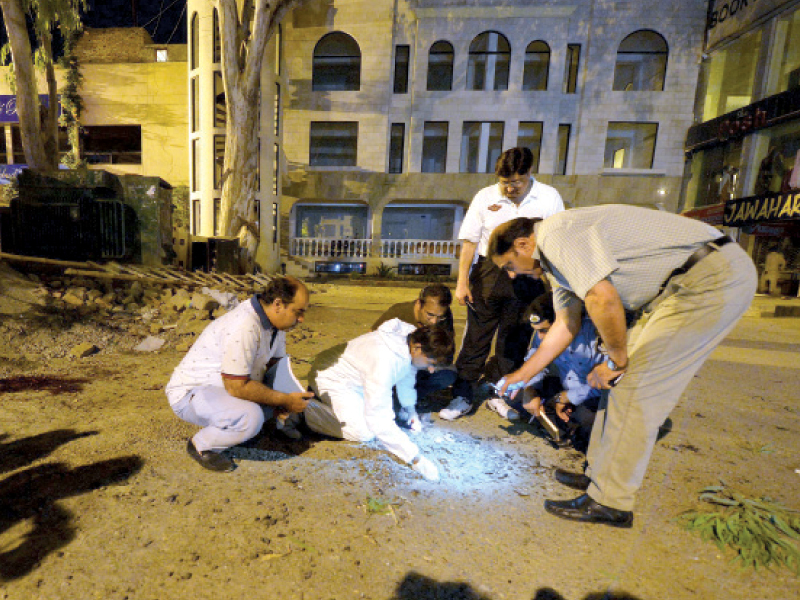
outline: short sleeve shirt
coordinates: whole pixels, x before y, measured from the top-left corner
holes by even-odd
[[[632,311],[637,310],[655,298],[664,282],[674,270],[684,264],[691,254],[705,243],[721,236],[715,228],[702,222],[668,212],[627,205],[602,205],[586,208],[572,209],[549,218],[534,226],[537,250],[534,257],[539,259],[545,271],[552,275],[555,309],[563,309],[576,298],[583,300],[590,289],[603,279],[608,279],[619,293],[624,309]]]
[[[171,404],[175,404],[195,387],[206,386],[224,387],[222,376],[246,377],[258,381],[262,381],[269,360],[274,357],[282,357],[286,355],[285,333],[274,328],[267,317],[256,296],[255,296],[214,321],[205,329],[175,370],[165,390]]]
[[[500,225],[518,217],[537,218],[545,218],[564,210],[562,198],[556,189],[535,180],[529,192],[518,205],[503,195],[498,184],[481,189],[474,197],[461,226],[458,237],[477,244],[477,255],[486,256],[489,239],[493,230]]]

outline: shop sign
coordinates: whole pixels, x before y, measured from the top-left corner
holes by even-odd
[[[744,136],[757,130],[772,126],[796,116],[800,115],[800,87],[764,99],[701,124],[691,127],[687,135],[686,151],[690,152],[706,146],[711,146]]]
[[[764,15],[786,3],[786,0],[714,0],[713,5],[708,12],[707,31],[707,48],[711,48],[720,41],[742,30]]]
[[[723,215],[725,211],[725,204],[722,203],[712,205],[681,212],[682,216],[683,216],[699,220],[713,226],[719,226],[723,225]]]
[[[17,99],[16,95],[0,95],[0,123],[17,123],[19,120],[17,113]],[[39,102],[44,106],[49,106],[49,96],[44,94],[39,94]]]
[[[800,192],[788,192],[786,193],[765,195],[732,200],[726,202],[723,222],[725,226],[734,227],[769,221],[777,221],[800,220]]]

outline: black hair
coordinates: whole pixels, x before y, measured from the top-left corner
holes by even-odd
[[[428,298],[432,298],[436,299],[441,307],[449,307],[452,302],[452,294],[449,288],[443,284],[431,284],[424,287],[420,292],[419,299],[423,305]]]
[[[489,258],[502,255],[508,252],[513,246],[514,241],[517,239],[530,236],[533,232],[535,224],[543,220],[537,217],[533,218],[519,217],[503,224],[497,227],[493,232],[489,241],[487,255]]]
[[[533,163],[533,153],[528,147],[516,147],[507,150],[501,153],[496,162],[495,173],[497,177],[507,178],[516,175],[525,175],[531,170]]]
[[[524,320],[533,324],[537,322],[546,321],[552,324],[555,322],[555,312],[553,302],[553,297],[552,292],[545,292],[536,298],[528,307],[525,312]]]
[[[448,364],[452,359],[455,348],[454,340],[452,334],[441,326],[435,325],[428,325],[418,328],[407,336],[409,344],[420,344],[422,352],[427,358],[435,360],[437,364]]]
[[[272,279],[267,285],[260,297],[263,302],[268,305],[272,304],[276,299],[280,299],[284,304],[290,304],[295,298],[298,291],[304,285],[298,279],[288,276],[280,276]]]

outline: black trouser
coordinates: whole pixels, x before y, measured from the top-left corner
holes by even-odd
[[[522,321],[523,312],[532,301],[544,291],[544,285],[540,280],[525,276],[511,278],[491,261],[481,256],[470,272],[469,285],[473,301],[467,312],[467,323],[460,352],[455,364],[458,372],[458,379],[454,385],[453,396],[463,396],[472,403],[474,399],[474,387],[483,374],[494,336],[497,332],[495,351],[498,373],[493,373],[492,380],[516,370],[523,362],[533,332],[530,324]]]

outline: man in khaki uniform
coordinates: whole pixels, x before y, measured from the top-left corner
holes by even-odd
[[[498,227],[489,243],[489,258],[512,276],[537,273],[540,268],[547,272],[554,286],[555,321],[543,343],[518,371],[506,376],[502,389],[517,390],[564,351],[580,329],[582,308],[586,309],[604,343],[610,360],[595,367],[587,379],[592,387],[608,390],[595,421],[588,450],[586,475],[556,470],[558,481],[587,493],[571,501],[545,501],[545,510],[562,518],[631,528],[635,493],[641,485],[660,427],[705,359],[727,335],[751,303],[757,285],[755,266],[739,245],[702,222],[669,213],[625,205],[605,205],[566,211],[543,220],[519,218]],[[640,315],[639,321],[628,339],[627,324]]]

